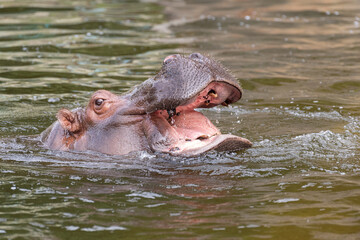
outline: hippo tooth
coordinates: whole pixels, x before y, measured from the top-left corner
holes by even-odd
[[[214,97],[215,99],[218,95],[216,93],[212,92],[207,95]]]

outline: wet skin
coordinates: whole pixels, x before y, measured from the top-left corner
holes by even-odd
[[[76,109],[71,111],[66,109],[60,110],[57,115],[57,121],[42,133],[42,141],[47,148],[57,150],[72,150],[81,151],[90,150],[108,154],[121,155],[136,151],[164,152],[174,155],[191,156],[198,155],[211,150],[226,151],[234,151],[249,147],[253,144],[248,140],[234,135],[223,134],[201,113],[194,110],[196,108],[209,108],[219,105],[227,106],[239,100],[242,95],[242,90],[237,81],[221,64],[214,60],[198,53],[194,53],[189,56],[173,55],[166,57],[161,69],[157,75],[145,81],[124,95],[119,96],[105,90],[100,90],[94,93],[85,109]]]

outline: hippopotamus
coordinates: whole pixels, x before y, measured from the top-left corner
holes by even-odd
[[[54,150],[94,151],[114,155],[122,155],[138,151],[145,151],[184,156],[195,156],[212,150],[223,151],[234,151],[251,147],[252,143],[244,138],[229,134],[221,134],[218,128],[213,125],[209,119],[194,109],[205,108],[210,108],[220,105],[226,106],[239,100],[242,96],[242,90],[236,78],[216,60],[198,53],[193,53],[187,56],[177,54],[166,57],[159,72],[155,75],[122,95],[117,95],[106,90],[98,90],[92,95],[88,104],[85,108],[78,108],[73,110],[61,109],[57,114],[57,120],[41,134],[41,140],[47,148]]]

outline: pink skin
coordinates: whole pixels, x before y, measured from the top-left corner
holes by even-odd
[[[169,152],[175,155],[192,155],[192,153],[199,152],[199,150],[207,148],[213,141],[215,145],[210,147],[216,150],[216,136],[220,136],[221,132],[212,124],[210,120],[201,113],[194,110],[194,108],[207,108],[216,106],[220,104],[225,105],[224,101],[231,95],[237,94],[232,91],[233,87],[227,84],[221,83],[211,83],[193,99],[193,101],[185,105],[180,106],[175,109],[177,114],[169,118],[167,110],[159,110],[153,113],[151,113],[145,124],[149,125],[149,129],[161,129],[161,136],[172,136],[175,140],[170,145],[163,149],[153,149],[156,151]],[[246,139],[231,135],[227,135],[226,137],[228,137],[239,144],[243,149],[251,146],[251,142]],[[207,93],[212,92],[210,95]]]
[[[70,150],[83,151],[90,150],[108,154],[121,155],[137,151],[145,151],[169,153],[173,155],[190,156],[198,155],[211,150],[230,151],[251,147],[252,143],[248,140],[234,135],[223,134],[201,113],[194,110],[196,108],[209,108],[219,105],[227,105],[237,101],[241,98],[241,87],[227,73],[223,73],[220,65],[201,55],[190,55],[189,59],[175,54],[165,58],[163,68],[174,67],[175,61],[181,60],[187,63],[206,78],[209,71],[207,68],[201,72],[201,68],[211,63],[216,67],[216,73],[220,72],[220,80],[213,80],[209,82],[189,82],[195,87],[200,89],[200,83],[203,88],[184,100],[167,93],[162,95],[161,88],[150,88],[155,84],[159,84],[163,81],[174,81],[178,79],[166,78],[159,80],[150,79],[133,91],[123,96],[119,96],[105,90],[100,90],[94,93],[85,109],[68,110],[64,109],[60,110],[57,115],[58,120],[42,133],[42,141],[47,148],[58,150]],[[172,112],[160,106],[171,106]],[[175,76],[179,76],[176,71],[172,70]],[[164,97],[169,96],[170,103]]]

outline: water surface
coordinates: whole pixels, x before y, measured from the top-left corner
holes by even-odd
[[[328,239],[359,239],[360,235],[360,121],[359,95],[360,87],[359,53],[360,49],[360,6],[358,1],[317,0],[313,1],[230,1],[80,1],[1,1],[0,13],[0,239]],[[91,93],[99,89],[106,89],[120,94],[155,74],[166,56],[175,53],[189,53],[193,51],[207,53],[222,61],[238,78],[244,89],[243,99],[229,108],[219,107],[202,111],[224,132],[246,137],[254,142],[254,147],[244,151],[225,153],[211,152],[203,156],[191,158],[180,158],[142,152],[121,157],[89,152],[84,153],[51,151],[44,149],[38,139],[38,135],[55,120],[56,112],[62,108],[76,108],[86,104]]]

